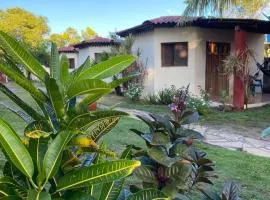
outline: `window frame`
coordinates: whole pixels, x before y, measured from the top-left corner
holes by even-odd
[[[166,67],[164,68],[173,67],[188,67],[189,50],[189,43],[187,41],[183,41],[181,42],[162,42],[161,45],[161,67]],[[187,53],[186,63],[183,65],[177,65],[173,64],[171,65],[167,65],[163,64],[166,62],[163,59],[163,46],[166,45],[173,45],[173,49],[174,48],[172,57],[173,57],[172,63],[176,62],[175,61],[174,55],[175,53],[175,45],[178,45],[176,44],[184,45],[182,44],[186,45]]]
[[[76,68],[75,63],[75,58],[68,58],[69,62],[69,69],[75,69]],[[71,59],[73,62],[73,67],[71,67]]]

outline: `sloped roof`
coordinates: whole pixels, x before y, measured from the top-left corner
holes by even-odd
[[[118,35],[124,37],[130,34],[138,34],[142,32],[152,31],[152,29],[165,27],[170,28],[189,26],[194,26],[204,28],[227,29],[235,29],[236,26],[240,26],[243,29],[250,32],[263,33],[270,33],[270,21],[261,20],[255,19],[247,19],[225,18],[215,18],[195,17],[173,16],[164,16],[144,21],[142,24],[133,27],[117,32]]]
[[[76,48],[72,45],[68,45],[70,46],[59,48],[58,50],[61,54],[61,52],[66,53],[77,53],[78,52]]]
[[[73,46],[77,48],[82,48],[90,46],[106,46],[115,45],[119,45],[119,42],[116,41],[112,39],[100,37],[99,36],[89,40],[85,40],[81,42],[74,45]]]

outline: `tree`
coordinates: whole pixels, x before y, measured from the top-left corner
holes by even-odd
[[[84,40],[88,40],[93,38],[97,36],[97,34],[91,27],[87,27],[86,29],[81,31],[81,34]]]
[[[51,41],[57,44],[58,47],[61,47],[66,46],[71,44],[80,42],[81,41],[81,37],[76,29],[72,28],[73,27],[68,27],[65,31],[59,34],[57,33],[51,34],[50,38],[50,42]]]
[[[50,41],[51,41],[57,44],[58,47],[62,47],[67,46],[71,44],[77,43],[81,41],[82,39],[87,40],[92,38],[96,36],[97,34],[92,28],[88,27],[85,30],[81,31],[81,36],[76,29],[72,27],[68,27],[64,32],[60,33],[55,33],[50,35]]]
[[[43,44],[45,40],[45,36],[47,36],[49,32],[49,28],[47,24],[47,20],[45,17],[36,15],[32,13],[21,8],[15,7],[16,8],[11,8],[4,10],[0,10],[0,30],[1,30],[7,33],[15,38],[19,41],[36,48]]]
[[[256,15],[261,9],[269,3],[269,1],[267,0],[199,0],[201,1],[195,0],[186,0],[185,3],[187,5],[185,11],[184,10],[184,15],[190,16],[195,15],[206,15],[210,13],[212,15],[225,16],[227,15],[234,16],[234,15],[243,17],[244,16]]]

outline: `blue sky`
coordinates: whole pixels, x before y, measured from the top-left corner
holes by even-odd
[[[52,32],[63,32],[67,27],[71,26],[80,31],[81,30],[88,26],[92,27],[100,36],[108,36],[108,33],[116,30],[120,30],[137,25],[148,19],[166,15],[180,15],[183,11],[185,6],[183,2],[185,0],[0,0],[0,9],[3,9],[16,6],[21,7],[38,15],[46,16]]]

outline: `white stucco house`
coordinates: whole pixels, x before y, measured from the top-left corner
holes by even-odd
[[[106,52],[110,52],[112,46],[119,45],[119,43],[118,42],[108,38],[99,37],[95,37],[95,38],[89,40],[85,40],[79,43],[71,45],[61,48],[58,50],[60,55],[66,55],[69,60],[69,65],[71,70],[80,66],[87,58],[88,57],[92,60],[97,60],[101,54],[101,53]]]
[[[265,38],[265,34],[270,32],[270,21],[257,20],[253,19],[230,19],[208,18],[199,17],[197,18],[185,18],[185,23],[179,23],[181,16],[165,16],[145,21],[140,25],[117,32],[118,36],[125,37],[131,34],[135,39],[133,47],[134,51],[140,48],[142,61],[147,61],[147,71],[144,94],[157,92],[161,89],[174,85],[179,88],[190,84],[190,91],[194,94],[199,94],[199,86],[213,95],[218,95],[221,89],[226,89],[232,92],[233,88],[233,77],[229,77],[224,73],[222,63],[225,57],[232,51],[239,48],[239,44],[244,44],[255,52],[255,57],[258,62],[262,62],[264,58],[263,51]],[[252,62],[252,73],[257,72],[256,64]]]

